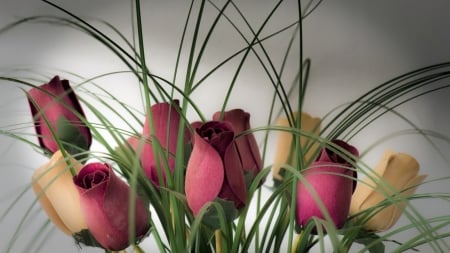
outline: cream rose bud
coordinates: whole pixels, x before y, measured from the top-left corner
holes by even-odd
[[[386,150],[380,162],[374,171],[376,174],[366,178],[359,182],[353,195],[350,210],[350,215],[355,215],[376,205],[387,198],[385,196],[391,196],[398,194],[403,198],[410,196],[415,192],[417,187],[426,177],[426,175],[418,175],[419,169],[419,163],[412,157],[403,153],[396,153]],[[389,204],[381,210],[376,208],[373,210],[377,213],[364,224],[365,229],[372,231],[384,231],[392,227],[397,221],[401,215],[406,205],[406,200],[398,201]],[[393,199],[398,199],[396,195]]]
[[[81,211],[79,194],[73,181],[69,168],[69,163],[74,168],[76,172],[80,171],[83,165],[71,157],[66,160],[59,149],[52,156],[48,162],[34,172],[32,179],[32,187],[42,207],[45,211],[50,219],[60,230],[69,235],[79,232],[87,227]]]
[[[294,135],[286,131],[280,131],[278,134],[278,138],[275,151],[274,163],[273,166],[272,171],[274,179],[282,181],[284,177],[279,173],[282,171],[282,167],[287,164],[293,166],[295,163],[295,154],[292,153],[293,149],[292,147],[294,138]],[[302,111],[300,115],[297,111],[293,115],[296,120],[300,116],[301,124],[301,130],[311,134],[318,135],[320,132],[321,119],[319,118],[313,117]],[[312,139],[305,136],[300,136],[299,138],[302,149],[307,151],[302,154],[306,167],[312,160],[313,156],[315,156],[319,148],[319,144]],[[287,118],[278,118],[276,125],[278,126],[285,127],[289,127],[289,122]]]

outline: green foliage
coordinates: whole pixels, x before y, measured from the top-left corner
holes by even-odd
[[[72,235],[77,245],[81,247],[82,247],[81,243],[82,244],[86,246],[96,247],[100,247],[102,246],[98,243],[90,232],[89,230],[85,229],[81,231]]]
[[[220,206],[214,205],[209,205],[203,217],[203,221],[206,226],[213,230],[220,229],[221,225],[221,218],[228,224],[232,223],[238,216],[239,212],[234,206],[234,204],[230,201],[225,200],[221,199],[217,199],[213,202],[218,204]],[[221,213],[225,215],[224,217],[221,217]],[[217,208],[221,208],[220,213]]]
[[[383,242],[378,239],[380,238],[377,234],[364,231],[361,231],[357,238],[356,237],[355,242],[367,246],[370,253],[384,253],[385,251],[385,246]]]
[[[67,120],[64,116],[60,116],[57,121],[56,126],[57,132],[56,134],[62,145],[66,151],[75,156],[81,153],[85,153],[90,149],[85,137],[81,133],[80,129],[72,123]],[[84,161],[83,157],[77,157],[78,160]]]
[[[304,136],[315,142],[328,146],[338,153],[343,151],[331,145],[330,141],[335,138],[350,140],[377,119],[388,113],[393,113],[410,126],[414,133],[425,137],[432,147],[436,147],[429,136],[450,142],[448,136],[423,130],[395,110],[399,106],[423,95],[449,87],[449,85],[435,85],[437,81],[450,78],[450,63],[446,62],[411,71],[379,85],[344,106],[339,106],[323,118],[327,120],[319,136],[314,136],[300,130],[300,122],[294,119],[293,112],[302,110],[312,62],[303,56],[302,45],[302,21],[316,9],[322,1],[299,1],[296,21],[268,34],[266,29],[284,1],[275,1],[273,7],[258,26],[252,25],[235,1],[226,1],[220,6],[214,1],[191,1],[187,13],[171,81],[151,71],[147,66],[144,36],[145,28],[143,21],[140,0],[133,2],[133,36],[129,38],[111,24],[101,20],[103,30],[91,22],[49,1],[43,1],[60,11],[63,16],[39,16],[26,18],[6,26],[0,30],[0,35],[18,26],[30,23],[42,23],[75,29],[99,42],[125,64],[128,70],[103,74],[87,80],[77,75],[73,76],[82,80],[79,89],[83,95],[79,98],[95,118],[97,123],[86,122],[96,141],[105,148],[105,152],[90,151],[87,143],[77,127],[63,117],[58,118],[56,137],[64,149],[82,161],[92,158],[113,162],[116,169],[151,209],[151,228],[147,239],[155,242],[160,252],[279,252],[284,247],[293,252],[307,252],[316,247],[325,252],[325,240],[330,240],[334,252],[349,252],[353,243],[363,244],[370,253],[385,253],[385,242],[397,234],[409,229],[416,229],[419,234],[417,238],[399,246],[398,251],[410,249],[422,244],[428,244],[436,251],[449,248],[443,240],[450,235],[439,230],[450,224],[450,216],[425,218],[411,205],[405,214],[411,223],[385,236],[362,230],[359,224],[348,223],[344,229],[337,231],[328,220],[313,220],[301,228],[295,222],[296,185],[302,177],[301,173],[311,161],[302,161],[302,155],[306,150],[295,140],[290,151],[295,157],[296,166],[286,165],[281,172],[284,180],[275,180],[272,186],[262,185],[272,166],[269,161],[259,175],[245,174],[245,180],[249,199],[244,208],[237,210],[232,202],[220,199],[214,200],[195,217],[188,207],[184,193],[184,180],[187,164],[192,148],[191,142],[178,146],[175,171],[169,171],[167,159],[169,155],[157,141],[152,142],[154,153],[161,156],[163,160],[158,172],[167,174],[167,185],[155,186],[144,176],[139,155],[126,141],[130,136],[140,136],[140,132],[131,121],[142,123],[143,118],[152,116],[148,109],[153,103],[181,98],[180,112],[183,118],[180,125],[189,124],[188,114],[192,112],[201,120],[205,120],[202,109],[193,98],[194,91],[206,87],[207,80],[227,64],[236,64],[230,80],[223,83],[228,87],[220,109],[225,110],[247,62],[252,58],[259,63],[270,83],[273,92],[266,126],[251,129],[252,132],[265,132],[261,147],[264,158],[269,147],[269,133],[285,131],[297,137]],[[233,28],[244,42],[244,46],[206,71],[200,68],[205,61],[205,54],[218,26],[224,24]],[[138,99],[144,103],[143,110],[132,108],[96,82],[100,77],[116,75],[126,73],[135,77],[142,93]],[[281,64],[274,60],[273,52],[268,52],[265,47],[265,41],[283,34],[289,35],[290,41],[285,50],[280,50]],[[25,228],[24,223],[30,219],[34,203],[25,212],[12,238],[7,238],[7,252],[11,252]],[[77,243],[89,246],[99,246],[87,229],[73,235]],[[31,187],[27,186],[0,217],[0,222],[6,219]],[[37,147],[22,133],[0,129],[0,133]],[[274,118],[282,115],[287,118],[291,126],[282,129],[273,125]],[[288,85],[284,79],[284,68],[296,68],[297,76]],[[32,82],[14,78],[0,76],[0,80],[20,85],[33,86]],[[424,199],[449,201],[449,195],[430,193],[420,197]],[[358,173],[372,169],[357,158],[353,163]],[[119,128],[104,112],[110,113],[124,123],[127,129]],[[289,65],[288,58],[293,55],[300,60],[294,65]],[[203,21],[210,12],[214,14],[211,23]],[[92,84],[98,93],[90,91],[84,84]],[[300,52],[293,52],[294,44],[298,40]],[[180,71],[185,71],[183,80],[179,80]],[[181,134],[178,143],[183,143],[185,136]],[[139,151],[146,140],[141,140]],[[228,13],[237,12],[237,18]]]

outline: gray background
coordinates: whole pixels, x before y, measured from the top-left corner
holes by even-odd
[[[450,35],[448,27],[450,20],[450,2],[446,1],[353,1],[332,0],[324,2],[304,23],[304,55],[312,59],[311,77],[304,109],[313,115],[321,117],[338,105],[349,102],[371,88],[402,73],[431,64],[450,60]],[[31,68],[50,76],[57,73],[64,78],[66,72],[54,70],[60,69],[87,77],[118,70],[122,70],[126,67],[107,49],[87,36],[70,29],[40,24],[29,24],[0,35],[0,74],[7,76],[21,76],[15,70],[19,68]],[[188,5],[184,1],[144,1],[143,8],[147,59],[150,70],[170,80]],[[34,169],[44,163],[46,159],[35,152],[27,145],[0,134],[0,208],[1,214],[27,186]],[[271,86],[257,61],[251,56],[238,80],[229,107],[241,107],[252,113],[252,127],[264,126],[271,94]],[[369,152],[362,160],[373,166],[386,148],[416,156],[429,180],[450,176],[448,163],[419,135],[401,135],[382,143]],[[447,110],[450,106],[450,89],[415,99],[398,110],[419,127],[440,132],[446,136],[450,136],[450,117]],[[116,0],[100,0],[92,1],[80,0],[76,1],[56,1],[63,7],[83,17],[95,17],[106,20],[121,30],[127,36],[131,35],[129,2]],[[23,91],[14,84],[2,82],[0,86],[0,129],[32,134],[29,111]],[[222,22],[212,39],[200,68],[201,74],[214,66],[222,59],[246,45],[226,22]],[[236,65],[236,60],[211,77],[208,82],[193,95],[204,115],[211,115],[223,102],[223,91],[230,80]],[[0,27],[26,16],[45,14],[64,15],[53,8],[39,1],[11,0],[0,0]],[[380,138],[409,126],[395,116],[388,115],[363,131],[352,140],[352,144],[364,150]],[[128,75],[118,75],[100,79],[98,83],[132,106],[142,109],[142,104],[135,97],[138,93],[136,81]],[[11,238],[34,199],[34,195],[28,190],[14,208],[0,223],[0,251],[6,251],[6,242]],[[29,252],[24,249],[46,219],[35,206],[30,212],[30,221],[23,224],[18,243],[10,252]],[[237,4],[255,28],[259,26],[273,5],[272,1],[243,1]],[[57,231],[52,231],[40,252],[79,252],[72,239]],[[297,14],[295,1],[286,1],[264,31],[264,35],[293,22]],[[414,206],[426,217],[449,214],[450,208],[446,201],[413,201]],[[290,35],[286,33],[264,43],[275,64],[279,65]],[[419,188],[419,193],[438,192],[449,192],[448,180],[425,184]],[[283,80],[288,83],[293,77],[298,59],[291,57]],[[444,155],[449,156],[450,144],[440,140],[433,140]],[[392,238],[402,242],[414,235],[417,231],[408,231]],[[143,245],[151,253],[154,246],[151,239],[145,241]],[[206,20],[211,20],[216,12],[208,6]],[[82,249],[81,252],[102,252],[94,249]],[[272,161],[272,153],[268,153],[267,164]],[[92,150],[101,150],[101,146],[94,144]],[[400,223],[405,225],[408,220],[402,216]],[[125,126],[124,122],[117,121],[117,127]],[[242,29],[249,39],[248,29]],[[181,86],[183,74],[177,80]],[[241,28],[245,23],[238,22]],[[425,246],[422,251],[429,252]]]

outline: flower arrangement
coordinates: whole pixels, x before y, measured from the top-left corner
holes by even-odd
[[[434,146],[431,136],[448,141],[448,135],[422,130],[395,110],[397,106],[421,96],[449,87],[438,81],[450,78],[448,62],[414,70],[375,87],[351,102],[320,118],[312,116],[304,111],[311,60],[304,58],[302,48],[302,22],[320,5],[322,1],[297,2],[298,14],[294,22],[265,37],[262,32],[283,1],[276,2],[258,29],[253,29],[235,2],[192,1],[188,10],[172,81],[150,70],[148,66],[144,36],[143,8],[139,0],[133,1],[133,37],[129,39],[108,23],[103,23],[119,40],[115,40],[93,24],[57,4],[43,0],[51,7],[61,12],[65,16],[39,16],[22,19],[4,27],[0,35],[26,23],[43,23],[77,29],[91,36],[113,52],[125,65],[140,91],[137,99],[143,102],[142,110],[133,108],[96,83],[96,79],[118,73],[110,73],[87,79],[62,71],[41,79],[0,75],[1,82],[17,84],[23,89],[30,108],[30,119],[27,126],[35,132],[29,136],[4,126],[0,133],[28,144],[46,159],[46,163],[36,167],[29,185],[1,214],[0,222],[11,216],[25,192],[34,191],[34,198],[12,236],[6,239],[5,252],[13,252],[18,245],[33,210],[46,215],[49,221],[27,242],[23,250],[38,252],[47,239],[45,230],[55,228],[72,238],[81,249],[109,252],[229,252],[327,252],[349,252],[357,247],[360,252],[386,252],[386,243],[392,244],[395,252],[414,250],[426,245],[436,252],[448,250],[449,233],[445,229],[450,222],[449,215],[427,218],[414,207],[414,200],[445,201],[448,207],[449,193],[417,194],[416,190],[423,184],[449,180],[441,178],[429,180],[419,172],[420,162],[410,154],[391,150],[387,147],[377,166],[372,167],[363,159],[366,152],[352,142],[352,137],[389,112],[397,115]],[[249,55],[254,55],[270,80],[273,96],[264,125],[255,127],[252,122],[253,111],[228,105],[232,95],[245,102],[249,94],[232,94]],[[199,79],[203,54],[220,21],[235,28],[247,45],[225,59]],[[202,82],[230,62],[237,60],[237,65],[224,95],[217,98],[212,94],[210,99],[225,99],[209,116],[204,113],[193,93],[198,88],[209,88]],[[279,69],[266,50],[263,43],[272,37],[291,32],[292,36]],[[298,70],[291,87],[282,78],[283,71],[291,54],[300,59],[293,68]],[[178,79],[187,38],[192,39],[187,58],[184,81]],[[230,14],[230,10],[237,11],[239,19],[246,22],[251,35],[247,37]],[[417,235],[404,242],[394,239],[397,234],[412,229],[417,230]],[[205,35],[201,34],[202,17],[214,13]],[[393,229],[403,213],[407,218],[408,224]],[[291,52],[296,39],[299,44],[299,52]],[[153,246],[144,246],[150,240]]]

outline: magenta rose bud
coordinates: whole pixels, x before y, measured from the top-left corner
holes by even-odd
[[[232,126],[229,122],[212,121],[202,124],[194,124],[199,127],[195,129],[192,152],[188,162],[185,181],[185,191],[188,204],[195,216],[205,204],[219,198],[233,202],[235,207],[239,209],[245,205],[247,192],[244,177],[244,173],[238,152],[235,143],[235,133]]]
[[[85,116],[75,93],[70,86],[68,80],[61,80],[56,75],[50,82],[31,89],[28,93],[28,99],[34,123],[40,146],[53,154],[59,149],[51,130],[53,129],[56,135],[67,148],[72,147],[76,145],[75,149],[78,152],[70,152],[75,153],[89,149],[92,139],[89,128],[84,124],[82,120]]]
[[[305,226],[311,218],[315,217],[321,219],[326,219],[326,217],[318,204],[319,198],[337,229],[340,229],[345,224],[349,211],[352,194],[356,185],[356,172],[350,162],[348,162],[350,158],[343,158],[339,152],[337,153],[328,148],[323,148],[317,159],[311,164],[309,168],[303,171],[303,175],[306,182],[299,180],[297,188],[296,207],[296,217],[297,221],[300,226]],[[335,140],[332,142],[355,157],[359,155],[356,148],[340,140]]]
[[[81,209],[89,230],[100,245],[106,249],[116,251],[122,250],[129,246],[129,219],[130,187],[116,175],[108,164],[98,163],[91,163],[84,166],[78,174],[74,178],[74,182],[80,194]],[[148,210],[138,196],[135,200],[135,212],[134,219],[135,237],[139,239],[145,236],[149,228],[149,215]]]
[[[147,139],[143,147],[143,150],[141,156],[141,162],[146,176],[156,185],[160,185],[159,175],[163,176],[163,182],[165,182],[165,162],[167,161],[169,170],[173,172],[175,165],[178,135],[180,124],[180,115],[178,109],[178,102],[176,99],[173,104],[165,102],[156,104],[151,107],[152,122],[146,117],[143,130],[143,136]],[[187,127],[185,127],[184,133],[184,140],[189,139],[188,134]],[[155,152],[153,145],[159,146],[160,152]],[[157,143],[152,144],[153,139],[157,141]],[[153,131],[150,130],[153,126]]]
[[[263,166],[261,157],[256,139],[252,133],[248,133],[243,135],[236,138],[235,143],[237,150],[241,157],[243,169],[248,172],[250,172],[255,176],[261,171]],[[240,109],[236,109],[224,112],[221,119],[221,112],[216,112],[213,116],[213,120],[218,121],[220,120],[230,122],[232,124],[235,134],[238,135],[242,133],[251,129],[250,124],[250,114]]]

